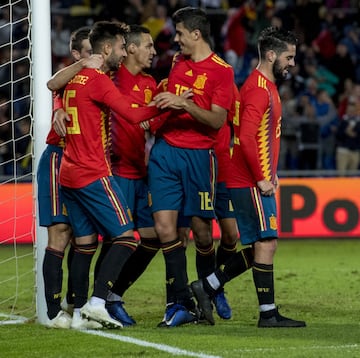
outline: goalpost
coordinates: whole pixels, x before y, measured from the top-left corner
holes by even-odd
[[[31,4],[32,18],[32,60],[34,100],[33,107],[33,112],[35,121],[34,132],[34,168],[33,185],[34,201],[36,204],[37,190],[37,182],[35,178],[39,160],[46,145],[45,140],[51,125],[52,105],[52,94],[47,88],[46,83],[50,78],[52,72],[51,67],[51,32],[50,9],[50,0],[33,0]],[[36,250],[35,261],[36,265],[35,269],[36,275],[36,309],[38,322],[45,324],[47,317],[47,312],[42,271],[42,266],[45,250],[47,243],[47,230],[39,225],[36,219]],[[37,207],[35,211],[37,215]]]
[[[42,274],[42,263],[47,242],[47,230],[38,226],[36,218],[37,214],[36,199],[36,170],[40,156],[45,147],[45,141],[50,125],[52,106],[51,92],[47,89],[46,84],[51,75],[51,43],[50,4],[49,0],[9,0],[0,2],[0,325],[23,322],[36,319],[39,323],[46,323],[46,307]]]

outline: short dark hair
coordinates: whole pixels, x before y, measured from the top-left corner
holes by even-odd
[[[89,38],[93,53],[100,53],[102,44],[106,41],[110,41],[113,42],[117,36],[121,36],[125,37],[129,30],[129,26],[122,22],[100,21],[95,22],[89,35]]]
[[[149,29],[145,27],[140,25],[133,24],[129,26],[129,32],[127,33],[125,37],[126,39],[126,44],[127,46],[132,43],[133,43],[137,46],[139,46],[141,42],[141,34],[149,34],[150,32],[150,30]]]
[[[195,30],[199,30],[204,40],[211,45],[211,35],[210,22],[206,14],[202,9],[194,7],[185,7],[180,9],[179,9],[172,15],[172,19],[174,24],[182,23],[187,30],[191,32]]]
[[[264,58],[267,51],[272,50],[278,55],[287,50],[289,45],[297,45],[298,41],[294,33],[290,31],[275,27],[271,26],[262,30],[259,35],[258,40],[258,44],[259,54],[261,58]]]
[[[70,46],[70,53],[72,50],[76,50],[80,52],[81,52],[82,48],[82,41],[86,39],[88,39],[91,28],[86,26],[84,26],[72,32],[70,39],[69,48]]]

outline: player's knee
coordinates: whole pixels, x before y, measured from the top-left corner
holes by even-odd
[[[73,234],[70,225],[62,223],[59,223],[48,228],[48,246],[56,250],[60,251],[64,251],[71,239]]]
[[[201,247],[206,247],[212,244],[213,242],[213,238],[210,232],[198,232],[200,233],[193,232],[194,239],[196,246]]]
[[[170,225],[161,223],[157,223],[155,226],[155,230],[161,242],[172,240],[173,240],[177,237],[177,233],[176,228],[175,228]]]
[[[272,256],[275,254],[277,247],[277,238],[275,238],[271,237],[273,238],[268,238],[260,240],[255,243],[255,250],[260,251],[260,250],[265,253]]]
[[[224,231],[225,232],[221,232],[221,243],[227,246],[232,246],[236,244],[238,240],[238,235],[237,231],[232,232],[228,232]]]

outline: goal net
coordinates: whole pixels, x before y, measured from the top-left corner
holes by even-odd
[[[47,2],[19,0],[1,0],[0,5],[0,324],[18,323],[38,318],[39,302],[36,298],[42,294],[41,255],[46,238],[43,234],[37,235],[35,200],[36,185],[35,180],[36,161],[38,157],[37,152],[41,152],[45,145],[45,135],[35,129],[43,124],[43,117],[47,116],[46,132],[50,124],[51,104],[51,93],[42,85],[46,92],[43,97],[44,104],[44,116],[39,115],[35,123],[34,119],[37,113],[34,93],[41,97],[36,88],[35,73],[42,72],[33,67],[35,55],[39,62],[39,66],[43,66],[43,61],[49,62],[49,69],[43,68],[44,81],[50,77],[51,71],[50,46],[50,38],[48,47],[38,39],[38,46],[42,46],[42,51],[34,52],[36,32],[33,23],[38,16],[31,7],[43,8],[45,14],[38,24],[46,34],[46,18],[50,16]],[[43,303],[40,309],[45,312]],[[48,26],[50,33],[50,20]]]

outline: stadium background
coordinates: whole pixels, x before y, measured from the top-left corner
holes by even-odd
[[[309,91],[308,84],[315,78],[319,89],[327,91],[337,115],[337,121],[341,119],[344,104],[353,93],[352,87],[347,88],[349,81],[354,86],[360,83],[360,48],[359,1],[290,1],[178,1],[154,0],[104,1],[51,1],[52,29],[52,54],[53,72],[69,64],[68,41],[72,30],[101,19],[125,21],[129,23],[142,23],[150,28],[158,53],[151,72],[158,79],[166,76],[175,48],[171,40],[173,35],[170,16],[177,8],[188,5],[202,6],[211,18],[215,51],[224,57],[231,46],[232,33],[241,34],[236,41],[244,45],[242,49],[236,49],[242,59],[242,68],[236,71],[236,81],[240,85],[254,64],[256,50],[254,46],[259,29],[269,24],[278,24],[296,31],[300,40],[298,50],[296,70],[281,88],[281,94],[292,93],[292,101],[297,107],[297,116],[301,111],[301,102],[304,96],[313,99],[320,119],[324,107]],[[359,170],[342,175],[337,171],[335,159],[336,142],[320,136],[312,156],[316,156],[315,166],[311,167],[309,163],[300,166],[302,153],[298,140],[302,133],[296,133],[296,150],[283,152],[279,171],[282,187],[278,196],[280,236],[285,238],[330,237],[360,237],[359,218]],[[34,225],[32,214],[32,174],[31,148],[32,128],[16,124],[14,139],[19,131],[22,136],[16,149],[16,156],[25,159],[14,163],[21,180],[12,180],[14,164],[6,160],[6,143],[3,139],[4,133],[0,130],[0,193],[1,203],[0,218],[1,226],[0,239],[16,237],[18,243],[31,243],[30,230]],[[7,68],[0,64],[0,99],[8,96],[6,84]],[[338,45],[345,46],[351,69],[344,65],[345,61],[338,55]],[[0,13],[0,28],[6,30],[7,15],[5,6]],[[26,71],[26,63],[18,62],[11,64],[18,73]],[[6,48],[6,34],[3,30],[0,39],[0,49],[2,56]],[[330,118],[328,122],[321,122],[318,129],[323,133],[336,118]],[[29,88],[23,84],[15,95],[21,99]],[[11,36],[20,38],[27,29],[18,27]],[[234,16],[239,16],[236,27],[229,29]],[[26,51],[26,42],[18,45],[18,51]],[[14,11],[21,12],[23,1],[19,1]],[[292,120],[285,116],[284,129]],[[16,197],[16,222],[14,218],[14,197]],[[215,223],[215,238],[220,234]],[[334,77],[338,79],[334,82],[326,81]],[[283,148],[287,144],[285,135]],[[360,115],[360,94],[358,104]],[[305,137],[310,133],[303,133]]]

